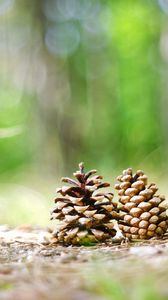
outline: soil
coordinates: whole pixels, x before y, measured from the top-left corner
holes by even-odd
[[[88,247],[81,246],[79,247],[66,247],[59,245],[50,244],[51,234],[47,228],[35,228],[23,225],[13,229],[6,225],[0,225],[0,299],[3,300],[55,300],[59,299],[76,300],[102,300],[107,299],[99,287],[99,282],[109,274],[110,278],[114,278],[129,285],[135,276],[139,278],[146,278],[146,273],[156,274],[158,281],[161,280],[159,287],[165,295],[168,295],[167,281],[168,277],[168,240],[166,236],[161,240],[139,241],[130,244],[128,241],[104,244]]]

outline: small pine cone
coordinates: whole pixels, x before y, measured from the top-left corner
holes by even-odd
[[[117,204],[112,202],[113,197],[113,193],[96,193],[97,189],[108,187],[110,183],[102,183],[102,176],[95,175],[91,177],[90,176],[96,173],[96,169],[85,173],[83,163],[79,163],[79,170],[73,174],[76,178],[76,180],[68,178],[62,178],[62,181],[73,186],[64,186],[56,191],[61,194],[61,197],[56,198],[55,201],[56,206],[51,213],[51,219],[57,219],[61,221],[61,224],[57,225],[55,230],[53,233],[54,241],[57,243],[62,243],[66,245],[74,244],[85,244],[94,242],[101,242],[111,238],[115,235],[116,231],[112,222],[112,220],[118,218]]]
[[[120,215],[119,226],[125,236],[130,239],[148,239],[157,236],[163,236],[167,229],[168,225],[168,219],[166,213],[166,209],[163,205],[163,201],[165,200],[165,196],[156,195],[158,188],[154,183],[147,185],[147,177],[142,170],[138,170],[133,176],[132,172],[132,168],[127,168],[129,169],[123,171],[123,174],[117,177],[119,184],[116,184],[115,187],[118,191],[119,199],[121,206],[119,210]]]

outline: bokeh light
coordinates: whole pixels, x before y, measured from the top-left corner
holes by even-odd
[[[57,54],[62,56],[72,54],[77,48],[79,44],[80,40],[80,35],[76,26],[72,23],[65,23],[61,24],[58,24],[50,26],[46,31],[45,42],[48,49],[52,54]]]
[[[168,0],[158,0],[160,5],[164,12],[168,14]]]
[[[11,9],[15,1],[16,0],[0,0],[0,15],[2,15],[7,12]]]

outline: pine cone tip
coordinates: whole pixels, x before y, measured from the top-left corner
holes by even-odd
[[[79,169],[82,174],[84,171],[84,164],[85,163],[81,162],[79,164]]]

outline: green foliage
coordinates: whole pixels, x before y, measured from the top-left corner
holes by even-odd
[[[13,284],[12,283],[8,283],[4,282],[3,284],[1,281],[0,286],[0,291],[5,290],[9,290],[13,288]]]
[[[10,86],[1,85],[0,96],[1,101],[0,102],[0,166],[1,164],[0,173],[1,173],[15,169],[20,166],[24,163],[30,162],[30,155],[31,151],[29,145],[29,133],[27,128],[28,118],[28,106],[25,102],[29,100],[28,98],[22,99],[22,93],[18,91]]]
[[[160,13],[156,6],[151,3],[147,5],[145,1],[129,1],[125,2],[120,1],[120,5],[112,4],[113,14],[114,19],[113,24],[114,29],[113,34],[114,48],[116,57],[117,73],[119,74],[117,78],[120,90],[117,96],[118,118],[118,134],[120,137],[120,142],[118,139],[118,148],[120,155],[122,161],[128,163],[138,159],[140,160],[160,146],[162,138],[161,129],[161,112],[159,112],[158,102],[160,89],[159,84],[159,75],[156,67],[159,65],[159,54],[157,49],[159,41],[160,31],[160,24],[158,21],[160,17]]]
[[[113,275],[107,274],[105,271],[104,274],[98,275],[97,276],[98,272],[97,271],[95,277],[94,275],[95,281],[94,290],[99,294],[103,295],[103,299],[112,300],[136,300],[134,299],[141,300],[166,300],[167,296],[162,293],[162,291],[157,289],[157,284],[156,279],[153,275],[149,279],[146,275],[143,279],[139,279],[139,275],[137,281],[136,278],[135,278],[128,282],[128,279],[125,283],[123,280],[119,280],[113,273]]]
[[[93,236],[88,236],[80,240],[80,245],[88,247],[96,245],[95,238],[94,240]]]
[[[99,156],[106,165],[123,165],[134,164],[142,160],[153,151],[159,148],[163,141],[163,137],[161,123],[161,107],[159,106],[160,92],[160,76],[157,69],[159,67],[160,59],[158,47],[160,36],[161,24],[160,13],[157,6],[151,3],[147,5],[145,1],[111,1],[109,8],[111,12],[111,22],[108,28],[108,34],[110,39],[110,43],[107,54],[107,59],[110,65],[110,69],[106,76],[94,82],[92,97],[93,106],[92,118],[91,139],[91,145],[88,144],[89,135],[86,142],[91,151],[90,154],[92,159],[97,161]],[[158,165],[161,158],[157,151]]]

